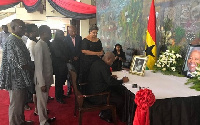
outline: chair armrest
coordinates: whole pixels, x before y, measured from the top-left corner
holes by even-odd
[[[107,95],[107,104],[109,105],[110,96],[110,92],[101,92],[103,93],[99,93],[88,95],[79,95],[78,98],[86,98],[91,97],[100,96]]]
[[[79,83],[78,85],[82,86],[83,85],[87,85],[89,83]]]

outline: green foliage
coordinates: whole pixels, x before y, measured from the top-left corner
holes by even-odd
[[[168,15],[166,19],[164,19],[164,28],[165,32],[170,31],[173,25],[172,20],[173,19],[168,18]]]
[[[181,49],[181,46],[169,46],[168,48],[171,52],[172,50],[176,53],[180,53]]]
[[[185,35],[185,31],[182,27],[178,26],[179,27],[176,27],[174,31],[175,33],[175,41],[177,45],[182,39]]]

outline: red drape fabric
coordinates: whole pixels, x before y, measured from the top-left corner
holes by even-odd
[[[32,6],[36,4],[38,0],[1,0],[0,3],[0,5],[8,5],[20,2],[22,2],[26,5],[28,6]]]
[[[0,3],[0,5],[7,5],[17,3],[23,1],[21,0],[1,0]]]
[[[59,6],[67,10],[78,13],[87,14],[95,14],[96,12],[96,6],[86,4],[72,0],[51,0]]]
[[[27,6],[32,6],[36,4],[39,0],[23,0],[23,3]]]
[[[53,2],[60,7],[66,10],[77,13],[84,14],[96,14],[96,6],[90,5],[83,3],[72,0],[52,0],[52,2]],[[0,6],[4,6],[14,4],[21,2],[22,2],[27,6],[33,6],[40,0],[1,0],[0,2]]]
[[[136,93],[135,100],[134,100],[137,106],[133,122],[133,125],[150,125],[149,114],[149,107],[150,107],[154,104],[155,100],[155,96],[152,92],[151,90],[147,89],[142,89],[140,90]]]

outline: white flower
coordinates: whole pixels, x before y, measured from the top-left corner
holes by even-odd
[[[167,69],[165,68],[161,69],[164,71]]]
[[[200,72],[197,72],[197,75],[200,76]]]
[[[174,55],[171,57],[174,59],[177,57]]]
[[[172,71],[175,71],[177,69],[175,67],[171,67]]]
[[[176,54],[176,57],[179,58],[180,57],[181,59],[182,56],[178,54]]]
[[[196,67],[196,70],[200,71],[200,67]]]
[[[157,67],[161,67],[161,65],[159,64],[157,64]]]

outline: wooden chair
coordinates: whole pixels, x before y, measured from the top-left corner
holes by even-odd
[[[72,71],[69,71],[72,83],[72,86],[74,91],[75,99],[75,103],[74,116],[76,116],[76,111],[78,108],[79,114],[79,125],[83,124],[82,123],[82,115],[84,112],[88,112],[98,110],[103,110],[110,109],[112,112],[112,116],[114,124],[117,125],[116,116],[116,107],[114,105],[110,105],[109,102],[110,94],[109,92],[105,92],[91,95],[82,95],[82,93],[77,89],[77,85],[76,78],[77,77],[75,72],[71,70]],[[103,105],[93,105],[87,102],[85,99],[89,97],[99,96],[103,96],[101,95],[107,95],[107,104]]]

